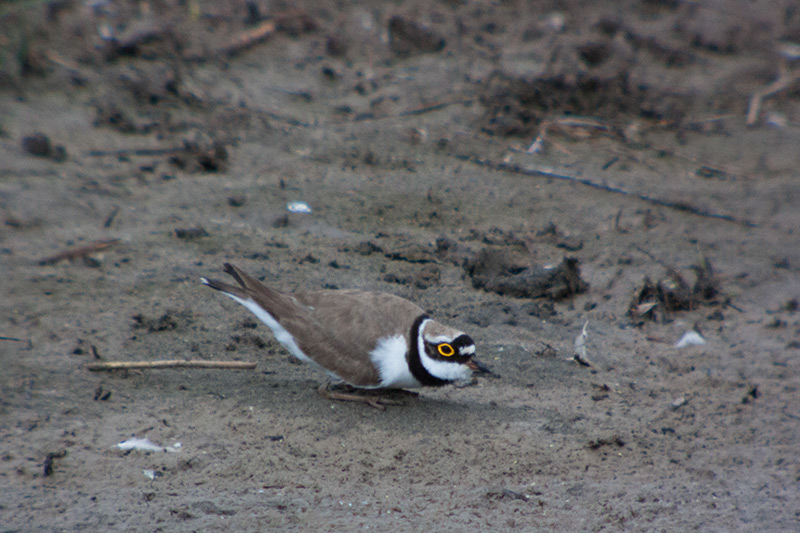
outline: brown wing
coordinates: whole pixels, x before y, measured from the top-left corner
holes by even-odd
[[[263,308],[285,329],[290,333],[301,350],[318,364],[352,385],[368,387],[378,385],[380,378],[370,358],[369,352],[374,349],[376,339],[396,335],[407,337],[413,320],[423,312],[419,307],[404,299],[388,294],[349,290],[329,291],[313,291],[288,294],[267,287],[237,267],[225,263],[225,271],[237,281],[240,288],[214,280],[204,280],[210,287],[230,293],[245,299],[251,298]]]
[[[321,364],[349,383],[360,386],[374,386],[379,384],[379,375],[370,358],[370,353],[376,346],[377,339],[399,335],[407,340],[413,320],[423,312],[419,307],[408,301],[393,295],[353,290],[299,292],[293,295],[298,302],[309,310],[316,334],[312,336],[303,336],[293,331],[295,324],[288,322],[282,324],[297,339],[301,349]]]

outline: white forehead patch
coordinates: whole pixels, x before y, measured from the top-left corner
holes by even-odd
[[[425,335],[424,337],[428,342],[433,344],[448,343],[452,342],[454,339],[454,337],[445,335],[441,335],[433,337]]]
[[[437,322],[431,319],[425,319],[420,326],[420,330],[428,342],[434,344],[446,343],[454,342],[452,341],[464,333],[456,329]]]
[[[459,352],[461,356],[467,356],[474,355],[475,353],[475,346],[473,345],[469,345],[467,346],[463,346],[459,347]]]

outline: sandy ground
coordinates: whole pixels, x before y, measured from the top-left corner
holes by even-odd
[[[368,8],[355,3],[179,2],[3,4],[0,8],[0,266],[3,276],[0,316],[0,528],[4,530],[357,530],[649,530],[789,531],[800,529],[800,359],[800,180],[800,102],[787,43],[800,42],[800,15],[791,2],[710,2],[399,2]],[[315,390],[326,376],[295,362],[244,309],[198,283],[201,276],[219,277],[227,260],[283,289],[331,287],[381,290],[407,297],[477,340],[480,358],[498,374],[462,388],[424,390],[418,399],[385,410],[323,400]],[[163,369],[98,373],[87,369],[92,362],[190,359],[257,362],[256,370]],[[526,290],[534,275],[566,258],[577,260],[578,276]],[[763,101],[748,126],[749,99],[781,76],[790,81]],[[145,437],[167,451],[123,451],[117,442]],[[481,280],[472,267],[480,257],[508,259]],[[690,330],[700,333],[706,344],[674,347]],[[586,324],[586,340],[577,363],[575,341]],[[292,201],[306,202],[312,213],[288,212]]]

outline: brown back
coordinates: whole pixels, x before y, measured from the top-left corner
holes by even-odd
[[[269,288],[232,265],[229,271],[243,287],[243,293],[250,297],[266,310],[277,322],[291,334],[302,351],[317,363],[353,385],[364,386],[378,385],[380,378],[370,359],[369,352],[375,348],[377,338],[401,335],[409,342],[408,337],[414,319],[423,314],[423,310],[409,301],[389,294],[352,290],[336,290],[308,291],[288,294]]]

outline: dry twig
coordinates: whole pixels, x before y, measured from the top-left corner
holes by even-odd
[[[787,88],[800,78],[800,71],[788,70],[784,68],[781,72],[777,79],[767,86],[760,90],[755,92],[751,97],[748,109],[746,124],[750,126],[754,125],[758,119],[763,99]]]
[[[576,175],[563,174],[549,168],[527,168],[516,164],[503,162],[497,163],[487,159],[457,156],[457,158],[494,170],[535,177],[540,177],[577,183],[581,185],[611,193],[638,198],[640,200],[655,205],[690,213],[702,217],[718,219],[736,223],[749,227],[756,227],[756,224],[747,220],[742,220],[730,215],[709,211],[684,202],[665,200],[625,189],[621,187],[610,185],[606,185],[592,179]]]
[[[157,361],[134,361],[91,363],[86,366],[91,371],[107,371],[125,369],[149,369],[172,368],[198,368],[221,369],[254,369],[256,366],[256,362],[225,361],[190,360],[161,360]]]
[[[272,20],[268,20],[253,28],[249,29],[239,34],[226,46],[221,51],[230,57],[253,46],[263,41],[276,30],[276,23]]]
[[[38,265],[52,265],[64,260],[73,260],[86,257],[91,254],[107,248],[118,243],[120,239],[107,239],[93,242],[85,246],[64,251],[58,254],[40,260]]]

